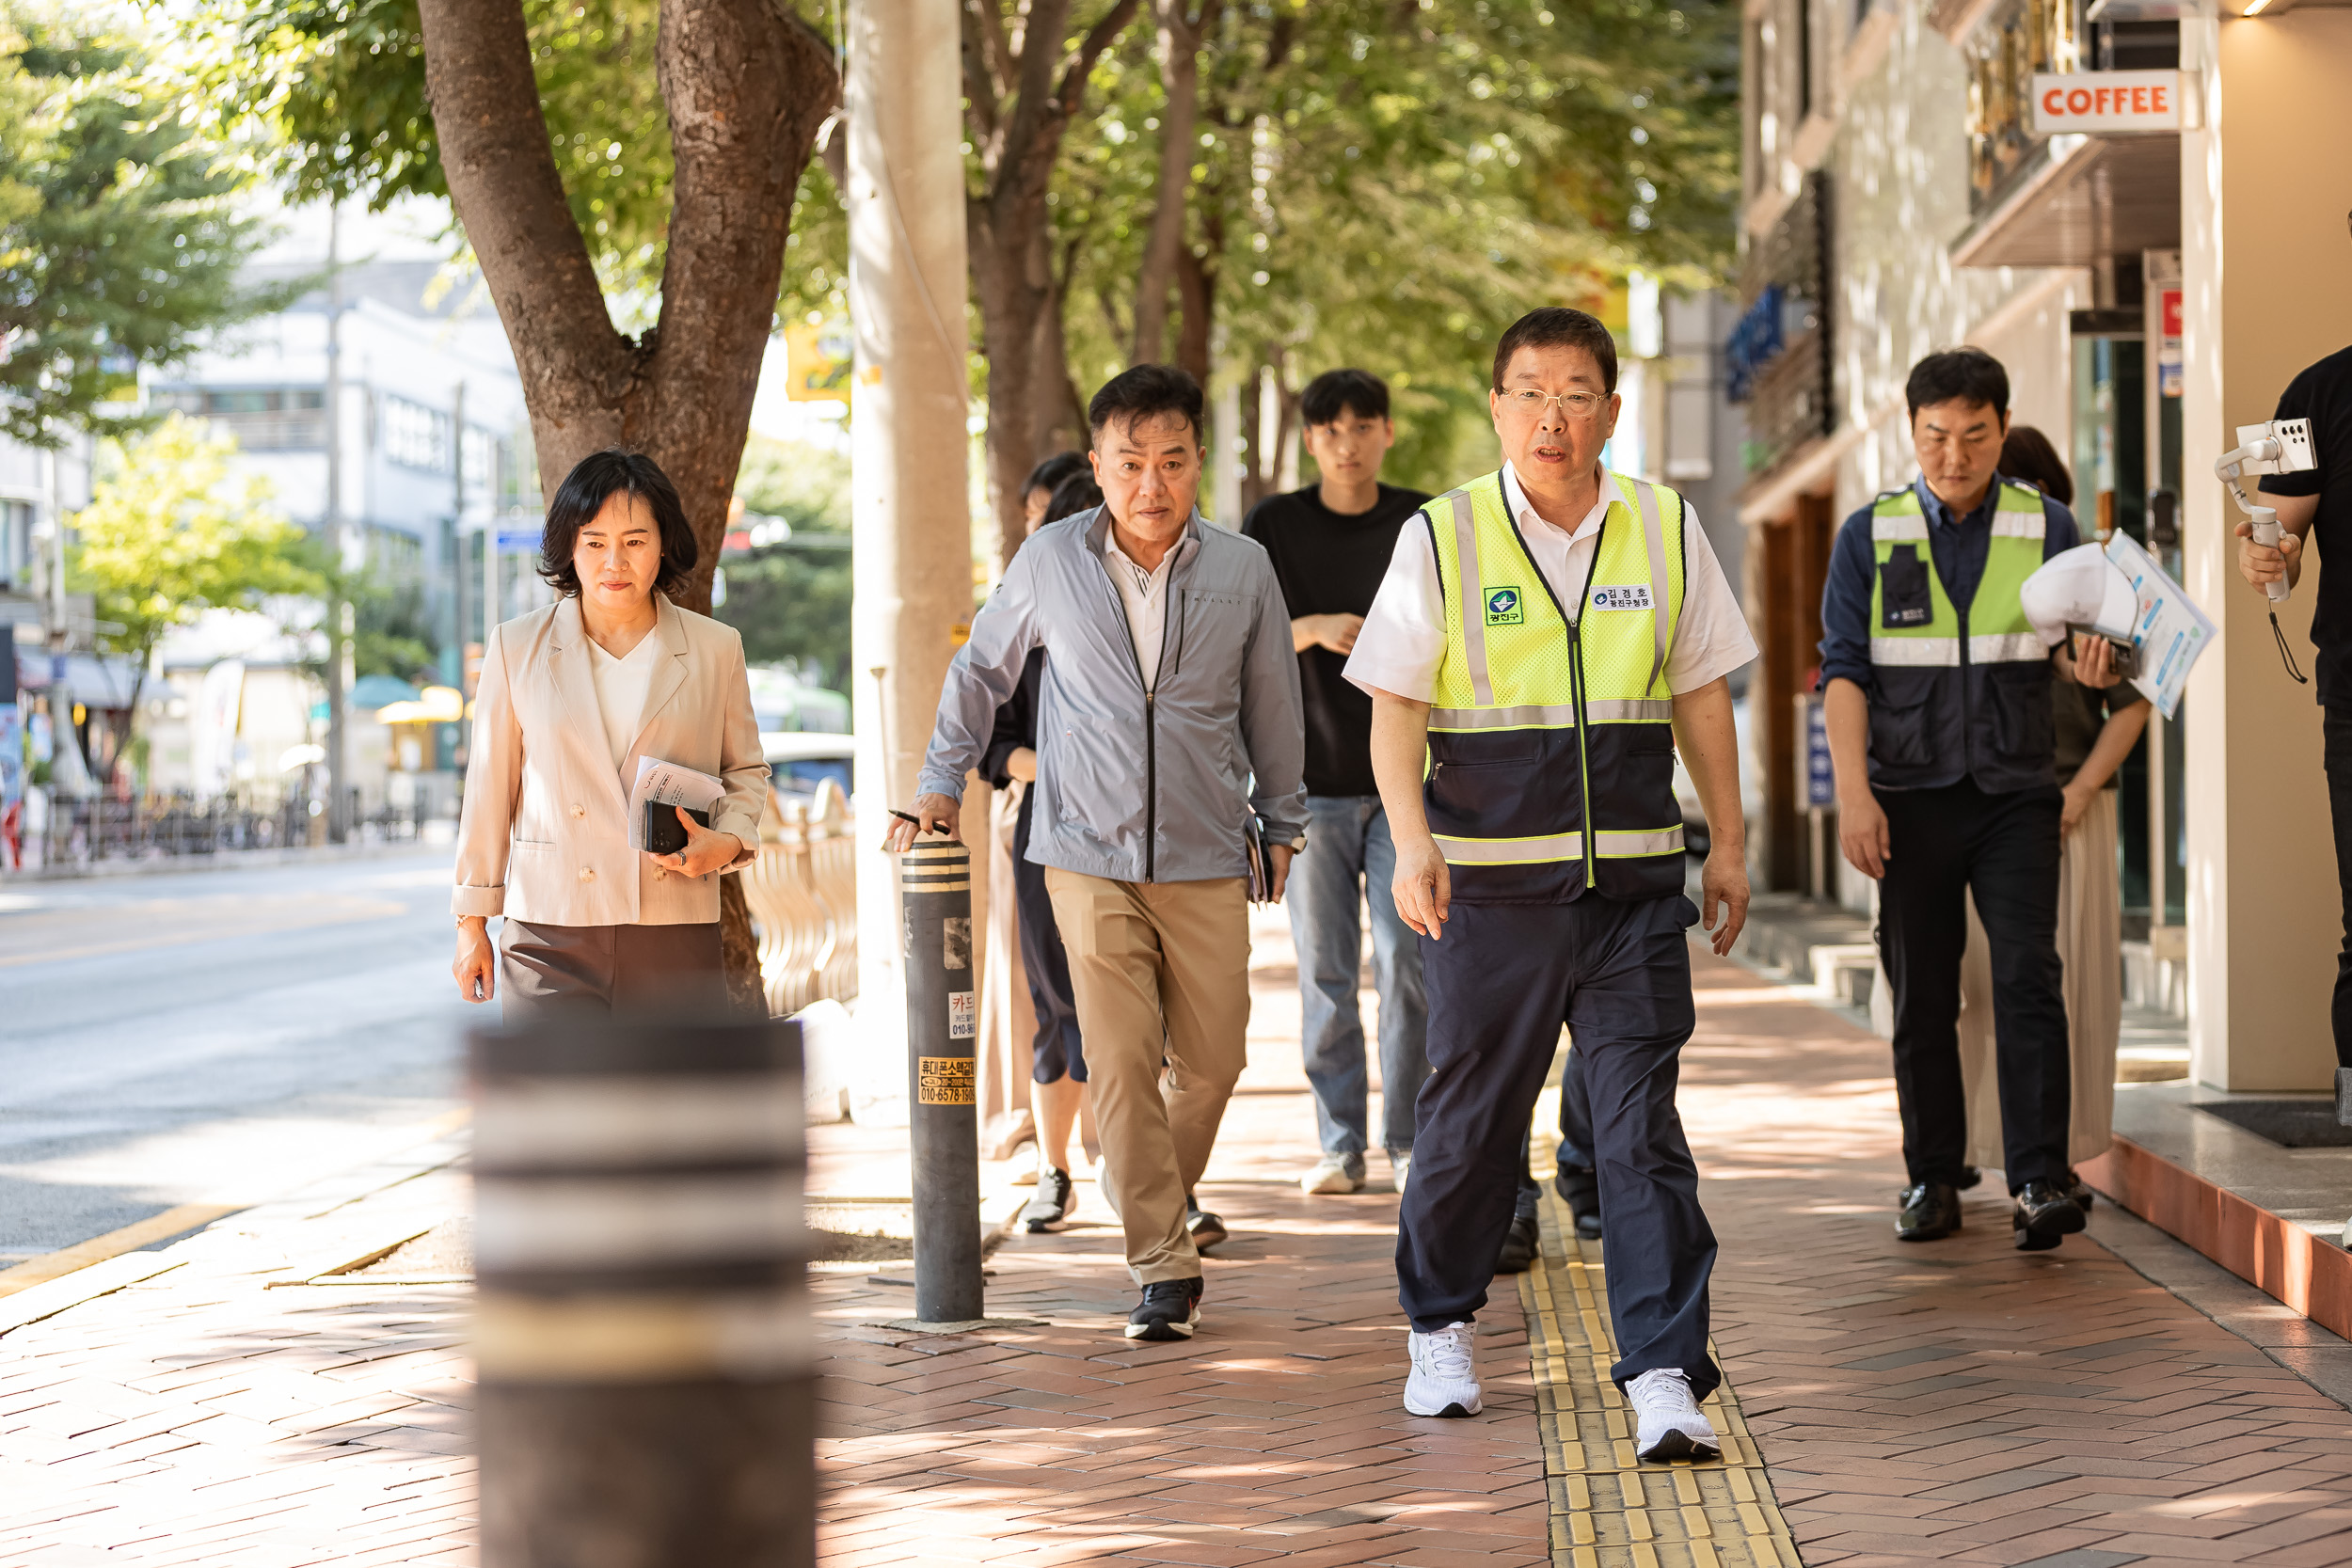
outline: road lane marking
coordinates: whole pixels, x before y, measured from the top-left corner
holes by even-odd
[[[342,895],[225,895],[212,897],[149,900],[132,903],[54,908],[0,916],[0,968],[132,952],[231,937],[250,936],[402,916],[409,912],[405,905],[386,899]],[[145,929],[124,929],[144,921]]]
[[[240,1210],[247,1205],[198,1203],[178,1205],[141,1221],[0,1272],[0,1297],[12,1294],[205,1225]]]

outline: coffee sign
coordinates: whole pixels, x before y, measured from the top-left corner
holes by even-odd
[[[2178,131],[2183,127],[2184,73],[2178,71],[2153,70],[2067,73],[2036,73],[2033,78],[2034,128],[2037,135]]]

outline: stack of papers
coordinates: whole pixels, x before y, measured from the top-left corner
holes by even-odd
[[[2145,548],[2119,530],[2106,546],[2108,559],[2131,583],[2137,602],[2130,638],[2138,651],[2140,673],[2131,681],[2169,721],[2175,717],[2193,663],[2216,637],[2215,626]]]
[[[630,847],[644,850],[644,825],[648,802],[708,812],[725,792],[723,781],[691,768],[648,757],[641,757],[628,809]]]

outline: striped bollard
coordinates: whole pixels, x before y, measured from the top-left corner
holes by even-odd
[[[485,1568],[574,1568],[594,1562],[642,1568],[808,1568],[813,1562],[815,1374],[806,1294],[803,1187],[805,1163],[800,1026],[778,1021],[754,1024],[585,1023],[476,1031],[469,1037],[474,1106],[481,1529]]]
[[[925,841],[905,851],[900,863],[909,1048],[915,1319],[927,1323],[979,1321],[984,1316],[978,1180],[975,1043],[977,1013],[972,940],[970,851],[961,843]]]

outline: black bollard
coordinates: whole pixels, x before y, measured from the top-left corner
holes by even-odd
[[[475,1118],[478,1416],[482,1560],[486,1568],[810,1568],[814,1561],[815,1372],[805,1283],[804,1143],[799,1025],[779,1021],[754,1024],[576,1023],[477,1031],[469,1037]]]
[[[926,1323],[969,1322],[984,1317],[979,1223],[975,1043],[977,1011],[972,952],[970,851],[960,843],[919,843],[903,855],[900,867],[909,1042],[915,1318]]]

